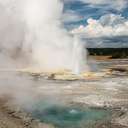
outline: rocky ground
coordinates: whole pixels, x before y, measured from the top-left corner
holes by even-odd
[[[37,120],[34,119],[28,114],[19,109],[18,107],[8,106],[7,101],[8,100],[2,97],[0,100],[0,128],[53,128],[52,126],[42,123],[41,123]]]
[[[0,128],[54,128],[54,127],[48,124],[46,124],[42,123],[37,120],[33,119],[30,115],[24,112],[18,108],[11,106],[11,107],[7,105],[6,101],[7,100],[2,98],[1,100],[0,98]],[[111,122],[99,123],[101,122],[96,123],[94,128],[128,128],[128,110],[124,110],[120,108],[116,109],[115,108],[111,111],[113,112],[113,116]]]
[[[110,60],[104,61],[100,60],[96,63],[98,64],[102,67],[99,68],[104,70],[103,71],[101,70],[100,74],[90,74],[90,73],[84,76],[86,79],[84,80],[82,76],[82,80],[74,78],[70,80],[69,78],[63,79],[63,73],[59,74],[60,75],[56,77],[56,76],[52,74],[47,77],[41,75],[37,73],[32,74],[31,77],[28,77],[30,74],[25,75],[27,74],[20,75],[20,78],[11,77],[6,75],[3,77],[3,73],[0,74],[0,80],[1,84],[6,84],[10,83],[15,80],[15,82],[19,84],[23,81],[28,81],[23,84],[26,86],[29,84],[34,86],[29,86],[34,89],[32,90],[28,90],[27,94],[31,92],[32,93],[38,94],[39,97],[51,97],[52,102],[52,98],[64,102],[60,99],[62,99],[68,103],[82,105],[90,106],[91,107],[106,108],[111,110],[112,112],[112,118],[110,122],[102,123],[97,123],[94,128],[128,128],[128,77],[127,79],[128,73],[128,61],[126,60]],[[0,98],[0,128],[53,128],[53,126],[42,123],[34,119],[28,114],[19,109],[18,107],[14,106],[8,104],[9,98],[3,97]],[[18,86],[17,91],[21,92],[19,91],[23,88],[19,87]],[[24,91],[24,88],[21,93],[22,94],[26,89],[26,87]],[[71,76],[70,75],[68,74],[70,78]],[[29,79],[26,79],[27,76]],[[92,78],[90,77],[93,76]]]

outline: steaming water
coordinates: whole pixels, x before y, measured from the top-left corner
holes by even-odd
[[[69,70],[75,73],[79,73],[82,71],[81,68],[82,67],[81,63],[85,62],[86,56],[83,51],[85,51],[85,50],[82,45],[82,41],[74,39],[65,29],[63,26],[61,21],[63,9],[63,3],[59,0],[37,0],[27,0],[27,4],[25,5],[24,12],[25,19],[29,33],[30,38],[28,41],[28,34],[26,37],[27,41],[26,43],[30,42],[29,46],[27,47],[32,47],[33,59],[34,62],[36,67],[46,71],[47,71]]]
[[[50,105],[52,106],[48,105],[47,107],[43,107],[46,105],[42,103],[41,105],[41,103],[37,105],[35,110],[34,110],[32,114],[34,118],[40,119],[40,121],[51,124],[57,127],[58,128],[89,128],[94,127],[95,123],[99,121],[101,123],[102,121],[102,123],[106,121],[107,122],[110,118],[110,112],[106,110],[98,109],[94,109],[78,107],[70,106]]]
[[[86,53],[84,48],[84,44],[83,46],[82,42],[79,41],[78,37],[75,37],[75,40],[73,44],[73,50],[72,65],[73,65],[72,68],[73,73],[78,74],[83,71],[84,73],[85,69],[87,70],[88,69],[86,65],[85,66],[85,62],[84,62],[86,58],[85,57]]]
[[[0,68],[16,68],[17,63],[22,67],[26,67],[30,66],[35,67],[43,71],[53,71],[64,69],[69,70],[76,74],[86,70],[86,54],[85,50],[81,41],[76,37],[71,36],[65,29],[61,21],[63,9],[63,3],[58,0],[0,0],[1,22],[0,32],[2,35],[0,39]],[[104,79],[97,81],[78,81],[74,82],[62,81],[64,82],[41,79],[34,79],[30,76],[25,74],[21,74],[17,72],[8,72],[4,72],[0,72],[0,95],[7,95],[11,96],[13,100],[17,105],[22,106],[31,110],[33,105],[40,99],[47,99],[48,103],[55,102],[60,104],[56,106],[48,106],[44,108],[44,104],[40,103],[33,112],[33,116],[38,118],[42,121],[50,123],[62,128],[82,128],[85,126],[98,120],[102,120],[104,116],[106,121],[109,112],[102,110],[76,108],[78,107],[62,106],[61,101],[70,102],[74,101],[77,102],[88,103],[92,105],[98,105],[110,100],[113,96],[117,97],[118,91],[123,94],[122,89],[126,91],[128,83],[127,77],[122,78]]]
[[[0,39],[1,45],[0,43],[1,51],[0,60],[2,60],[0,63],[0,67],[7,68],[7,66],[11,68],[14,67],[27,67],[31,67],[39,69],[43,71],[48,71],[69,70],[75,74],[87,70],[85,69],[86,61],[86,53],[84,48],[82,42],[71,35],[64,27],[62,22],[63,12],[63,1],[59,0],[0,0],[0,6],[1,22],[1,26],[0,32],[2,35]]]

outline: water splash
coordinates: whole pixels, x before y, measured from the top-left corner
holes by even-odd
[[[83,43],[84,42],[81,42],[77,36],[74,37],[73,50],[72,63],[73,67],[72,65],[72,70],[74,74],[79,74],[80,72],[84,72],[86,68],[85,69],[86,65],[86,56],[85,58],[86,53]]]

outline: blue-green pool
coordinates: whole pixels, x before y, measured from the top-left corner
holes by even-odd
[[[43,122],[54,125],[57,128],[89,128],[94,126],[97,121],[108,121],[110,119],[110,115],[111,115],[110,111],[102,109],[86,108],[73,106],[57,105],[47,105],[39,104],[41,105],[37,105],[35,109],[32,111],[32,115],[33,117],[38,119],[42,122]]]

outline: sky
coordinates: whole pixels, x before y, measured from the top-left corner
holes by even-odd
[[[115,47],[113,48],[122,47],[128,47],[128,0],[63,0],[64,2],[63,18],[62,18],[64,25],[70,33],[77,36],[86,43],[87,47]]]

